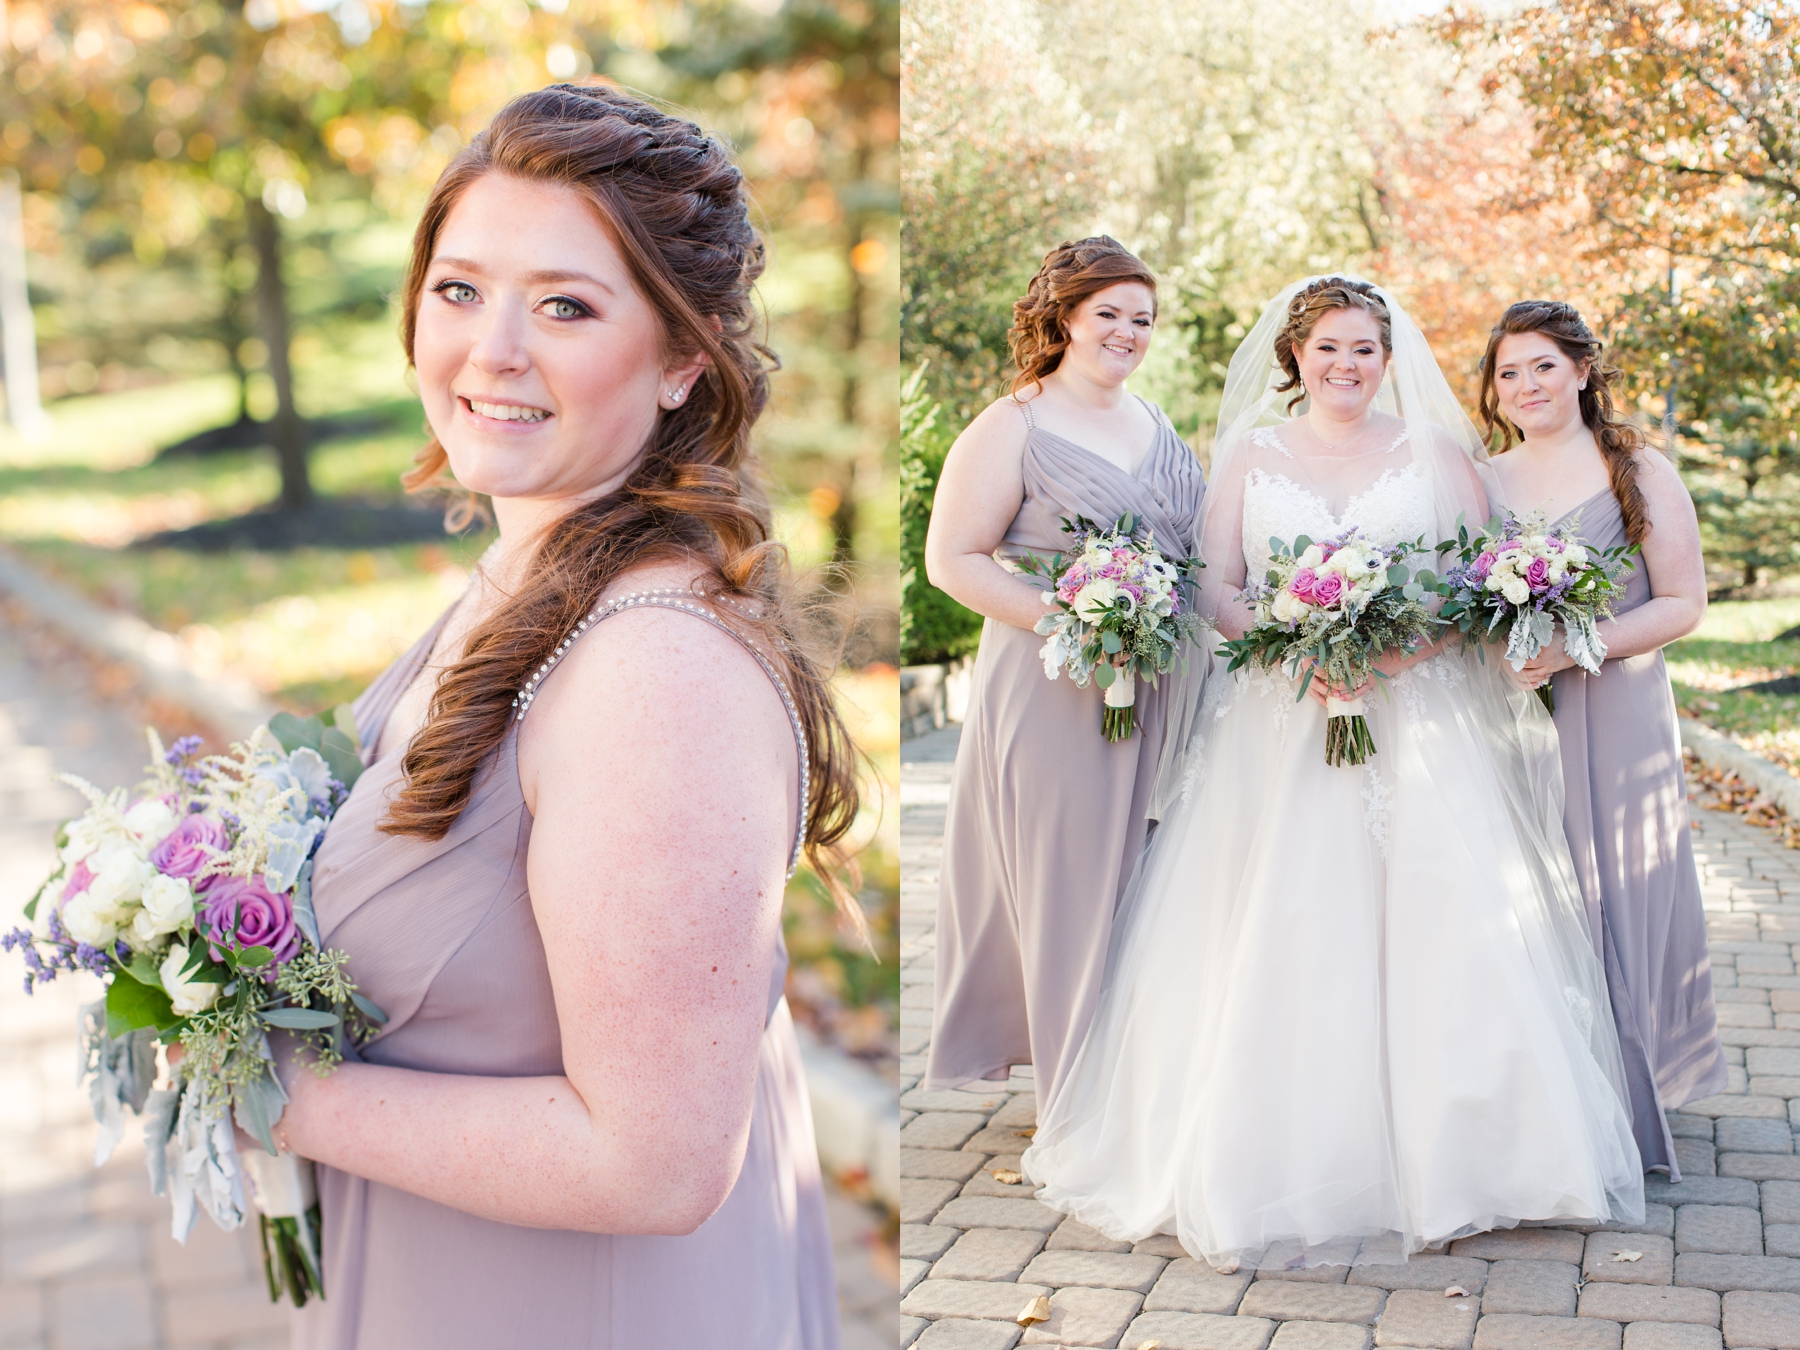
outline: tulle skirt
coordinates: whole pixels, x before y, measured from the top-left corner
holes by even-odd
[[[1528,1220],[1641,1220],[1642,1172],[1623,1099],[1617,1037],[1560,829],[1560,773],[1549,719],[1493,669],[1452,651],[1417,664],[1367,699],[1377,754],[1362,768],[1325,765],[1325,712],[1283,678],[1216,671],[1198,715],[1186,790],[1154,835],[1115,924],[1102,1003],[1062,1089],[1040,1108],[1040,1128],[1023,1164],[1044,1202],[1122,1240],[1164,1231],[1216,1264],[1274,1267],[1399,1261],[1425,1245]]]

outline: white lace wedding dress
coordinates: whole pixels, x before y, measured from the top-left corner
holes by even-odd
[[[1122,1240],[1166,1231],[1216,1264],[1279,1266],[1397,1261],[1424,1245],[1523,1220],[1641,1218],[1642,1172],[1617,1083],[1617,1050],[1597,963],[1566,917],[1580,912],[1553,802],[1517,791],[1523,743],[1537,773],[1555,749],[1547,721],[1488,665],[1453,648],[1408,668],[1366,701],[1377,754],[1362,768],[1325,764],[1325,711],[1284,677],[1215,668],[1199,713],[1187,784],[1155,835],[1114,929],[1106,988],[1086,1041],[1023,1161],[1044,1202]],[[1235,482],[1210,489],[1242,494],[1232,533],[1246,573],[1263,574],[1271,536],[1325,538],[1355,523],[1385,543],[1436,538],[1427,466],[1398,442],[1354,460],[1304,461],[1265,427]]]

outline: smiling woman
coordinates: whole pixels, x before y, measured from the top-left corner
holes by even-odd
[[[1152,532],[1165,557],[1191,556],[1204,483],[1198,462],[1159,409],[1125,389],[1152,342],[1157,309],[1154,275],[1110,237],[1095,237],[1054,248],[1016,306],[1011,338],[1018,375],[1012,394],[984,410],[950,449],[938,486],[924,555],[932,583],[985,617],[954,777],[939,891],[936,998],[927,1086],[947,1088],[1007,1077],[1013,1065],[1031,1064],[1042,1101],[1080,1043],[1099,992],[1113,911],[1144,839],[1169,706],[1179,706],[1177,673],[1136,692],[1136,734],[1115,742],[1103,735],[1100,689],[1046,678],[1034,625],[1050,612],[1042,586],[1016,569],[1024,554],[1044,557],[1070,547],[1063,523],[1082,515],[1108,529],[1127,512]]]
[[[767,396],[751,294],[763,262],[736,167],[699,129],[609,88],[559,86],[517,99],[447,169],[426,206],[405,291],[405,337],[433,437],[411,478],[490,497],[501,536],[461,598],[355,705],[370,764],[319,848],[312,894],[325,942],[347,952],[362,988],[392,1016],[362,1058],[328,1080],[288,1071],[284,1143],[320,1163],[325,1298],[296,1313],[299,1347],[534,1345],[608,1350],[671,1342],[830,1350],[838,1317],[816,1157],[784,986],[783,879],[804,852],[855,918],[834,869],[857,803],[847,739],[790,619],[784,566],[751,472],[747,435]],[[704,1271],[710,1298],[690,1298],[695,1271]]]

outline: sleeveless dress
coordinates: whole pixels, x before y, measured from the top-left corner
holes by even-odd
[[[1552,676],[1566,792],[1565,828],[1597,948],[1602,955],[1626,1068],[1634,1130],[1647,1169],[1666,1169],[1680,1180],[1664,1110],[1725,1089],[1728,1070],[1718,1034],[1701,893],[1692,848],[1676,709],[1661,649],[1629,658],[1605,660],[1597,677],[1575,667]],[[1590,549],[1603,550],[1626,542],[1622,513],[1609,486],[1561,518],[1580,513],[1580,539]],[[1633,569],[1615,614],[1625,614],[1652,598],[1648,573],[1641,564]]]
[[[535,1350],[635,1350],[654,1345],[741,1346],[767,1350],[835,1350],[839,1342],[837,1300],[816,1149],[795,1034],[782,992],[788,957],[778,935],[747,1155],[734,1189],[716,1214],[688,1236],[609,1235],[521,1227],[481,1218],[336,1169],[319,1166],[325,1298],[293,1314],[295,1350],[469,1350],[528,1345]],[[478,774],[467,807],[441,841],[382,834],[376,829],[399,782],[401,748],[380,742],[388,715],[427,659],[449,611],[354,704],[369,763],[323,840],[315,861],[314,902],[324,944],[347,951],[353,976],[391,1020],[360,1053],[364,1061],[433,1072],[505,1077],[562,1074],[558,1017],[524,871],[533,822],[522,795],[517,766],[517,718]],[[634,602],[680,608],[732,631],[695,604],[657,596],[624,597],[595,612],[570,639]]]
[[[935,1000],[926,1087],[946,1087],[1007,1074],[1010,1065],[1032,1063],[1040,1101],[1078,1045],[1097,998],[1113,914],[1145,839],[1173,679],[1165,675],[1156,689],[1138,682],[1135,735],[1112,744],[1101,734],[1102,693],[1094,686],[1079,690],[1065,675],[1046,679],[1037,634],[989,619],[983,625],[947,811],[938,902]],[[1047,559],[1068,544],[1060,518],[1081,515],[1108,526],[1128,511],[1142,517],[1167,555],[1192,555],[1205,480],[1193,452],[1153,404],[1158,433],[1134,475],[1064,437],[1034,427],[1030,403],[1019,403],[1028,425],[1023,457],[1025,496],[996,556],[1017,558],[1028,552]],[[1204,653],[1193,650],[1192,670],[1204,667]]]
[[[1037,1198],[1120,1241],[1171,1232],[1192,1255],[1259,1268],[1394,1263],[1433,1243],[1530,1220],[1642,1218],[1643,1186],[1605,1016],[1603,975],[1592,954],[1556,820],[1525,816],[1508,796],[1492,726],[1474,712],[1501,674],[1454,648],[1408,666],[1365,702],[1377,754],[1355,768],[1325,763],[1326,711],[1279,673],[1214,669],[1198,715],[1190,793],[1158,826],[1117,921],[1101,1004],[1061,1090],[1039,1103],[1038,1132],[1020,1167],[1042,1186]],[[1271,537],[1328,539],[1353,524],[1387,546],[1434,530],[1432,489],[1417,461],[1370,480],[1334,514],[1326,499],[1280,470],[1251,469],[1244,483],[1242,547],[1248,577],[1265,574]],[[1538,752],[1552,765],[1548,720],[1515,690],[1504,705],[1536,720]]]

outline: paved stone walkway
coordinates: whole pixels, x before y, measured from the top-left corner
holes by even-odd
[[[149,1195],[141,1132],[133,1123],[110,1164],[93,1168],[94,1124],[84,1096],[75,1088],[74,1009],[99,993],[98,981],[66,977],[26,998],[17,955],[0,954],[0,1346],[7,1350],[275,1350],[287,1346],[286,1312],[269,1301],[251,1228],[225,1235],[203,1217],[184,1248],[169,1237],[169,1203]],[[81,808],[77,794],[50,781],[53,771],[69,770],[105,787],[135,781],[145,758],[139,711],[97,698],[81,672],[58,666],[56,676],[24,649],[34,642],[0,626],[0,929],[14,926],[21,905],[49,870],[53,826]],[[896,1295],[875,1212],[836,1192],[829,1195],[846,1350],[890,1347]]]
[[[1800,1124],[1800,856],[1734,815],[1699,810],[1695,842],[1704,885],[1722,1035],[1732,1067],[1727,1093],[1690,1104],[1672,1116],[1685,1182],[1649,1181],[1646,1222],[1631,1233],[1527,1227],[1465,1239],[1401,1266],[1219,1275],[1167,1237],[1122,1244],[1038,1204],[1029,1185],[1001,1185],[992,1172],[1016,1167],[1036,1115],[1028,1067],[990,1095],[919,1091],[929,1033],[935,908],[942,829],[957,727],[904,743],[902,758],[902,1299],[899,1344],[925,1350],[1007,1350],[1016,1344],[1175,1350],[1360,1350],[1367,1346],[1489,1350],[1719,1350],[1794,1350],[1800,1346],[1800,1163],[1793,1132]],[[1014,1319],[1039,1295],[1049,1296],[1051,1316],[1026,1330]],[[1621,1250],[1641,1253],[1633,1262],[1612,1259]]]

